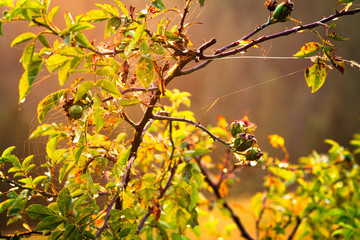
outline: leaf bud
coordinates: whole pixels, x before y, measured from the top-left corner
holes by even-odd
[[[239,134],[236,138],[234,142],[234,149],[239,152],[241,152],[245,151],[253,146],[256,141],[256,140],[253,135]]]
[[[267,8],[269,11],[274,11],[276,8],[277,4],[277,0],[267,0],[264,4]]]

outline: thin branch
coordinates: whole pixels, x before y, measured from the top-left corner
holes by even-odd
[[[138,91],[141,92],[139,91],[146,92],[153,92],[159,90],[159,88],[157,87],[152,87],[147,89],[145,88],[132,88],[126,89],[120,92],[123,95],[127,93]],[[110,96],[110,97],[103,99],[102,102],[106,102],[114,99],[114,97]]]
[[[188,13],[190,4],[192,0],[187,0],[186,5],[184,9],[184,14],[183,12],[180,24],[180,27],[178,29],[179,35],[181,35],[184,28],[184,24],[187,13]]]
[[[256,225],[256,239],[259,239],[260,229],[260,222],[262,218],[265,211],[266,205],[266,201],[268,197],[269,192],[268,188],[267,190],[264,194],[262,200],[262,207],[260,212],[259,215],[258,220],[257,218],[255,223]]]
[[[47,192],[39,190],[34,188],[26,187],[23,185],[10,179],[6,177],[5,178],[0,176],[0,180],[8,182],[10,184],[12,184],[21,189],[25,189],[27,190],[34,191],[39,194],[45,197],[50,198],[55,198],[58,196],[55,194],[47,193]]]
[[[51,232],[49,232],[45,234],[43,233],[45,232],[37,231],[28,231],[30,232],[26,232],[13,235],[2,235],[0,232],[0,239],[19,239],[23,237],[26,238],[30,237],[32,235],[42,235],[47,236],[51,234]]]
[[[227,146],[229,146],[229,144],[220,138],[216,136],[207,129],[207,128],[200,124],[196,122],[189,120],[190,119],[172,117],[158,115],[154,115],[153,118],[153,119],[158,120],[165,120],[176,121],[185,122],[194,125],[199,128],[205,132],[215,141],[217,141]]]
[[[336,12],[336,13],[328,17],[324,18],[319,21],[314,22],[309,24],[297,26],[279,33],[271,34],[273,35],[262,36],[251,42],[250,43],[238,48],[231,51],[220,53],[216,53],[213,55],[208,56],[204,55],[205,56],[200,56],[200,59],[205,60],[221,58],[239,53],[245,51],[251,47],[262,42],[281,37],[296,33],[305,30],[307,30],[315,28],[319,26],[323,26],[326,23],[337,18],[342,17],[340,16],[352,15],[357,13],[360,12],[360,8],[358,8],[353,10]]]
[[[203,68],[209,64],[212,60],[217,59],[236,54],[240,52],[245,51],[249,48],[259,43],[272,39],[292,34],[296,33],[303,30],[315,28],[339,17],[347,15],[352,15],[360,12],[360,8],[356,8],[358,9],[337,12],[336,13],[328,17],[316,22],[301,26],[297,26],[291,29],[282,32],[267,36],[260,37],[248,44],[229,52],[223,53],[227,49],[237,46],[239,43],[239,41],[234,42],[216,51],[214,55],[209,56],[205,56],[201,54],[196,59],[207,60],[192,68],[185,70],[181,71],[181,75],[186,75],[194,72]],[[254,31],[243,37],[239,40],[246,40],[264,28],[266,24],[263,24],[256,28]]]
[[[105,229],[108,225],[108,221],[110,217],[110,212],[115,202],[119,195],[119,193],[116,193],[109,205],[108,205],[106,214],[105,219],[103,226],[99,229],[96,235],[96,237],[97,239],[100,235]]]
[[[170,175],[164,187],[157,198],[158,198],[159,201],[164,195],[169,188],[171,186],[172,182],[174,176],[178,165],[180,161],[179,159],[179,162],[174,165],[171,170]],[[142,219],[138,227],[137,233],[138,235],[144,226],[146,221],[153,211],[153,207],[151,206],[150,205],[147,212]]]
[[[130,119],[124,111],[121,111],[121,117],[134,128],[136,128],[137,125]]]
[[[296,233],[299,228],[299,227],[305,218],[311,214],[316,208],[316,206],[315,206],[309,210],[304,216],[300,218],[299,216],[296,216],[296,224],[293,230],[290,235],[289,234],[288,240],[292,240],[295,236]],[[317,205],[320,203],[319,201]]]
[[[201,171],[205,178],[205,180],[209,185],[212,189],[217,199],[221,199],[223,201],[222,206],[230,212],[231,217],[241,233],[241,236],[249,240],[253,240],[253,239],[246,230],[241,221],[239,217],[236,215],[231,207],[225,200],[221,195],[218,187],[210,178],[208,169],[201,163],[201,157],[194,157],[197,162]]]

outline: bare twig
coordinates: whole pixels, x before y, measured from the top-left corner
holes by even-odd
[[[184,28],[185,19],[187,14],[189,10],[190,4],[192,0],[187,0],[186,5],[184,9],[184,13],[183,13],[181,18],[180,27],[178,29],[179,35],[181,35]]]
[[[165,120],[176,121],[185,122],[194,125],[199,128],[205,132],[215,141],[217,141],[227,146],[229,146],[229,144],[220,138],[216,136],[212,133],[205,127],[198,123],[190,120],[189,119],[172,117],[158,115],[154,115],[153,118],[153,119],[158,120]]]

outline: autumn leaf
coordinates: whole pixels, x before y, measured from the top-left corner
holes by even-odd
[[[294,57],[303,58],[311,56],[317,52],[319,51],[322,46],[322,45],[316,42],[311,42],[307,43],[303,46],[302,47],[300,51],[293,55]]]
[[[326,67],[323,61],[320,57],[318,57],[313,65],[305,70],[305,76],[307,83],[309,87],[312,87],[311,93],[313,93],[315,92],[324,84],[326,76]]]

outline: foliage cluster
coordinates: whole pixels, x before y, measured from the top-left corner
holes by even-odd
[[[10,0],[0,0],[0,6],[7,7],[0,22],[0,35],[5,23],[16,21],[27,21],[39,31],[23,33],[12,41],[11,47],[27,42],[21,61],[24,71],[19,84],[19,103],[24,101],[40,72],[45,68],[51,73],[57,72],[60,89],[44,98],[39,104],[37,111],[40,125],[29,137],[47,136],[46,162],[41,163],[42,174],[35,174],[36,159],[32,155],[20,161],[13,153],[14,146],[5,150],[0,159],[0,179],[14,187],[3,193],[8,199],[0,203],[0,213],[7,211],[8,225],[21,220],[28,232],[0,237],[16,239],[34,234],[48,235],[50,239],[188,239],[189,232],[198,237],[202,234],[198,215],[206,215],[213,204],[206,191],[210,192],[217,200],[213,205],[233,220],[242,237],[254,239],[226,199],[228,188],[235,185],[238,171],[253,166],[260,166],[269,170],[269,174],[265,179],[266,192],[255,195],[252,201],[252,213],[256,227],[256,238],[267,239],[283,237],[287,234],[288,238],[310,236],[320,238],[336,237],[355,238],[360,236],[360,213],[357,206],[359,199],[359,169],[352,154],[332,141],[332,147],[327,155],[314,154],[302,159],[298,165],[287,163],[287,154],[283,139],[275,134],[269,138],[273,146],[282,148],[286,156],[281,160],[272,158],[261,152],[254,134],[256,126],[245,117],[228,123],[223,117],[218,117],[218,126],[206,127],[197,122],[192,112],[185,109],[190,106],[190,93],[165,89],[174,78],[202,69],[216,59],[243,52],[252,47],[260,47],[259,43],[291,34],[309,31],[316,33],[320,41],[307,43],[295,56],[301,58],[310,57],[314,62],[305,72],[306,81],[315,93],[324,83],[327,69],[335,68],[344,73],[345,61],[335,55],[332,40],[346,40],[339,35],[327,32],[336,26],[325,24],[339,17],[358,13],[360,9],[349,10],[353,1],[338,1],[347,4],[345,8],[322,20],[254,39],[249,39],[263,29],[273,24],[290,20],[294,5],[290,0],[277,4],[276,0],[265,3],[270,12],[269,20],[244,37],[207,55],[208,48],[217,43],[214,38],[195,49],[185,30],[193,25],[185,21],[193,1],[185,0],[183,9],[166,8],[162,0],[153,0],[147,9],[139,11],[116,0],[113,5],[96,3],[97,9],[74,17],[68,12],[64,15],[66,26],[62,31],[53,22],[59,7],[51,7],[50,0],[18,0],[15,4]],[[105,43],[90,42],[84,32],[97,26],[97,22],[105,22]],[[43,123],[51,108],[63,108],[65,123]],[[216,141],[225,146],[226,154],[220,163],[209,156]],[[138,106],[144,111],[137,123],[128,112]],[[33,198],[45,198],[49,205],[32,204]],[[327,28],[326,35],[322,36],[313,29],[320,26]],[[38,221],[35,226],[26,222],[25,214]],[[357,135],[354,143],[360,148],[360,139]],[[199,65],[185,69],[191,61]],[[50,35],[57,38],[52,42],[48,41]],[[132,131],[123,131],[124,125]],[[290,190],[292,185],[296,186],[296,191]],[[200,7],[206,2],[199,0]],[[155,22],[156,28],[149,27]]]

